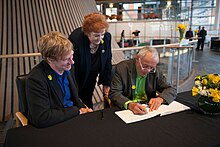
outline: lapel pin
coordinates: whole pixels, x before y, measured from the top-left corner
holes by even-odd
[[[48,75],[48,79],[51,81],[52,80],[52,76],[50,75]]]
[[[136,87],[135,85],[132,85],[132,88],[133,90],[137,88]]]

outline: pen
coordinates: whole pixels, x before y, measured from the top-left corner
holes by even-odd
[[[79,97],[80,102],[85,106],[83,107],[88,109],[87,105],[83,103],[81,99]]]

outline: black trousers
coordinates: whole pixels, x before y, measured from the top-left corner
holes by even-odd
[[[197,48],[195,49],[199,50],[201,45],[201,50],[205,49],[204,48],[205,38],[201,38],[203,39],[198,39]]]
[[[205,39],[202,39],[201,42],[201,50],[203,50],[205,41]]]
[[[195,49],[199,50],[201,45],[202,39],[198,39],[197,46],[197,48]]]

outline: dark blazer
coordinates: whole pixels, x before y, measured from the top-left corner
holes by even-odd
[[[131,88],[134,84],[136,87],[136,79],[137,73],[135,64],[136,60],[137,59],[132,59],[130,60],[122,61],[116,66],[115,73],[112,80],[111,84],[111,88],[110,92],[109,97],[112,101],[112,102],[118,106],[123,109],[124,103],[128,101],[133,99],[135,91],[136,90]],[[176,89],[171,86],[171,85],[167,83],[166,79],[163,75],[159,68],[157,66],[157,69],[155,73],[150,73],[147,75],[145,88],[148,99],[156,97],[156,91],[168,104],[170,103],[175,99],[177,94]]]
[[[185,38],[188,39],[192,37],[193,37],[193,32],[188,30],[185,35]]]
[[[74,47],[74,61],[75,61],[74,65],[76,70],[75,75],[76,73],[76,79],[79,86],[79,88],[84,86],[86,82],[90,72],[92,66],[91,65],[91,56],[90,49],[89,44],[90,46],[90,42],[88,38],[84,33],[80,27],[72,32],[69,37],[69,40],[73,43]],[[98,84],[101,84],[105,85],[110,86],[111,79],[112,77],[112,71],[111,73],[112,68],[112,64],[111,62],[112,58],[111,45],[111,34],[107,32],[106,32],[103,39],[104,43],[99,45],[99,47],[101,50],[100,54],[101,62],[101,67],[99,70],[99,79]]]
[[[64,106],[61,88],[60,88],[57,80],[53,70],[46,61],[41,61],[38,65],[34,67],[28,75],[26,83],[26,92],[28,107],[28,119],[32,125],[36,126],[37,127],[47,127],[69,119],[75,116],[79,115],[79,108],[81,108],[85,105],[81,102],[78,96],[77,84],[76,83],[74,76],[74,68],[71,69],[70,74],[68,77],[72,97],[71,98],[73,102],[74,106],[72,107],[64,108]]]
[[[201,38],[202,38],[204,41],[207,34],[207,31],[203,29],[199,31],[201,32],[199,33]]]

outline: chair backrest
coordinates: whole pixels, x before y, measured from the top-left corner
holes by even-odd
[[[19,75],[18,77],[17,75],[16,81],[18,93],[19,101],[19,111],[23,113],[26,117],[27,116],[28,110],[27,106],[26,91],[26,87],[25,89],[26,83],[26,79],[27,75]]]

